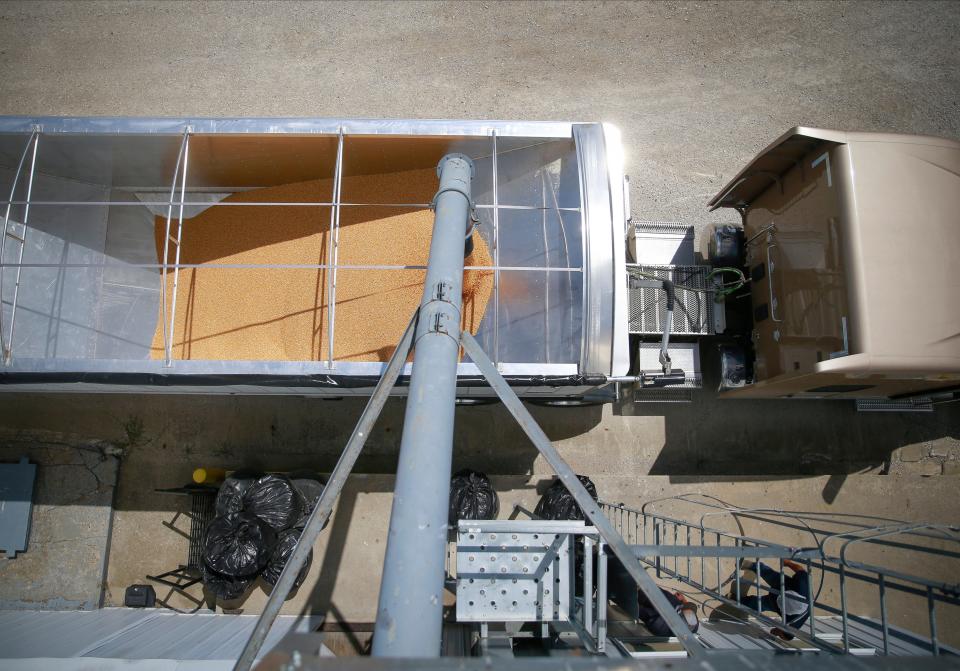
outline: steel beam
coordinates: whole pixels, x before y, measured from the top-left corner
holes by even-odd
[[[165,341],[166,345],[165,362],[166,366],[171,366],[173,354],[172,353],[179,280],[182,245],[184,210],[185,193],[189,160],[190,128],[185,129],[183,149],[183,160],[181,172],[180,200],[176,240],[176,249],[174,259],[174,273],[172,289],[171,310],[169,317],[169,334]],[[185,327],[184,344],[184,352],[187,345],[187,330]],[[164,287],[166,282],[166,276],[164,276]]]
[[[169,362],[172,345],[171,339],[172,335],[168,333],[167,322],[168,304],[167,276],[169,269],[169,249],[171,237],[171,223],[173,214],[174,200],[182,162],[189,135],[189,127],[184,129],[171,186],[166,218],[162,266],[161,299],[162,313],[160,320],[163,331],[164,355],[165,366],[169,366]],[[184,195],[181,193],[181,204],[184,200]]]
[[[2,353],[4,364],[10,364],[12,357],[15,313],[23,263],[23,256],[26,243],[28,215],[32,197],[32,185],[35,173],[37,149],[39,138],[39,131],[33,130],[22,154],[11,184],[10,202],[14,198],[19,178],[32,143],[32,154],[27,195],[27,200],[23,203],[25,208],[22,224],[23,229],[22,234],[19,238],[20,246],[15,281],[14,297],[11,303],[11,321],[9,338],[4,339],[2,331],[2,307],[0,307],[0,349]],[[15,237],[9,230],[9,221],[12,204],[8,201],[4,218],[3,231],[0,237],[0,300],[3,293],[3,260],[5,249],[5,243],[8,236]]]
[[[320,532],[327,521],[334,505],[383,407],[403,368],[412,345],[417,316],[415,312],[389,362],[386,369],[373,392],[317,503],[310,515],[296,547],[287,562],[235,666],[233,671],[246,671],[251,668],[273,624]]]
[[[779,558],[794,559],[804,559],[808,556],[804,552],[781,546],[762,547],[716,546],[695,546],[675,544],[662,544],[660,545],[632,545],[628,546],[638,558],[649,557],[713,557],[754,559],[758,557],[769,559]]]
[[[549,463],[588,519],[596,528],[598,532],[691,656],[701,655],[705,652],[705,648],[661,592],[659,588],[640,563],[624,540],[601,510],[599,503],[592,498],[571,468],[564,460],[512,389],[499,373],[482,348],[469,332],[464,331],[461,337],[464,350],[478,367],[483,375],[540,453]]]
[[[374,657],[436,657],[440,655],[449,494],[458,360],[460,347],[462,287],[464,267],[464,242],[472,203],[471,186],[474,169],[471,159],[459,154],[447,154],[438,165],[440,184],[435,200],[435,217],[419,321],[415,336],[415,354],[405,414],[400,453],[372,650]]]
[[[336,306],[336,298],[340,219],[341,203],[340,204],[343,167],[344,135],[342,126],[338,133],[338,139],[332,198],[332,208],[330,214],[330,224],[328,236],[328,258],[330,262],[330,269],[326,270],[327,280],[327,334],[328,353],[327,364],[329,369],[334,367],[334,345]]]

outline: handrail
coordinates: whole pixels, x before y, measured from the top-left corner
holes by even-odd
[[[759,575],[750,584],[756,586],[757,594],[778,594],[783,590],[784,568],[782,557],[805,562],[809,576],[817,569],[821,575],[820,586],[814,594],[811,580],[807,599],[811,606],[809,632],[802,634],[786,624],[784,615],[774,620],[751,608],[751,614],[760,622],[785,630],[820,649],[842,652],[850,652],[850,622],[877,630],[883,640],[883,654],[889,654],[891,636],[934,654],[959,654],[956,650],[944,647],[938,639],[936,605],[960,606],[960,583],[951,583],[851,559],[847,551],[855,545],[868,543],[956,558],[960,557],[960,552],[925,546],[916,542],[889,540],[897,536],[960,544],[960,529],[953,526],[928,523],[911,523],[862,515],[835,515],[833,520],[828,513],[802,513],[764,508],[738,508],[712,496],[699,494],[684,494],[645,502],[640,508],[600,501],[601,508],[623,535],[633,534],[637,558],[657,572],[690,585],[722,603],[741,608],[741,560],[780,559],[780,589],[762,584]],[[888,622],[887,593],[893,591],[925,600],[929,618],[929,638],[891,630]],[[738,521],[740,517],[810,534],[815,542],[806,547],[794,547],[746,535]],[[848,612],[847,583],[867,585],[878,590],[881,615],[880,622]],[[842,646],[838,647],[816,635],[814,611],[818,610],[841,616]],[[713,509],[692,520],[651,512],[651,505],[671,499]],[[819,600],[825,574],[838,576],[840,581],[840,608]],[[714,527],[707,520],[729,514],[737,521],[740,533]],[[813,517],[818,527],[831,523],[856,527],[840,530],[826,530],[809,526],[803,516]],[[733,575],[724,581],[721,560],[737,560]],[[716,583],[707,582],[707,558],[716,562]],[[695,559],[699,559],[700,575],[697,581],[693,568]],[[887,523],[868,527],[863,520],[876,520]],[[729,595],[720,592],[732,580],[734,584]],[[835,553],[828,553],[828,547],[836,542],[841,544]],[[792,517],[797,523],[766,517]],[[680,567],[680,558],[686,559],[686,574]],[[652,526],[653,544],[646,538]],[[673,526],[672,544],[667,531]],[[673,558],[672,569],[665,558]],[[696,500],[690,497],[702,497],[709,500]]]

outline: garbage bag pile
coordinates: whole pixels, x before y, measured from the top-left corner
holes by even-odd
[[[291,479],[281,475],[238,471],[225,480],[218,491],[215,503],[215,517],[207,526],[204,536],[202,578],[204,586],[221,601],[231,601],[243,597],[259,576],[270,586],[275,586],[286,563],[296,547],[310,513],[320,497],[325,484],[316,477],[306,477]],[[299,587],[305,579],[312,562],[312,550],[297,577],[294,587]]]
[[[486,474],[468,469],[464,469],[454,475],[451,482],[448,520],[451,527],[456,528],[458,520],[491,520],[496,519],[499,511],[499,498]]]
[[[548,520],[585,520],[585,516],[582,510],[561,480],[558,478],[553,481],[536,506],[534,514],[541,519]],[[584,546],[580,543],[574,543],[575,583],[578,593],[582,593],[585,576],[585,565]],[[594,501],[598,500],[598,493],[595,485],[589,477],[584,475],[576,475]],[[593,562],[593,584],[596,584],[598,562]]]
[[[534,512],[537,517],[547,520],[585,520],[584,514],[572,495],[558,477],[551,485],[539,501]],[[594,500],[598,500],[598,496],[595,484],[586,475],[577,475],[580,481]]]

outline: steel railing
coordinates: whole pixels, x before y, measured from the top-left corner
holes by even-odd
[[[786,631],[815,649],[842,654],[849,653],[857,638],[851,631],[854,623],[858,632],[871,629],[882,643],[875,652],[888,656],[894,647],[934,655],[959,653],[943,644],[938,628],[938,609],[960,607],[960,584],[906,572],[873,561],[874,556],[890,552],[906,552],[911,566],[918,566],[924,558],[935,559],[943,574],[952,578],[960,575],[960,563],[951,568],[943,563],[960,561],[960,529],[944,525],[913,523],[865,516],[740,508],[703,495],[684,495],[648,502],[639,509],[601,501],[602,510],[633,549],[640,561],[654,570],[658,578],[672,578],[729,607],[748,611],[758,623]],[[806,601],[811,607],[802,631],[787,624],[787,615],[782,612],[772,617],[743,603],[744,592],[754,587],[757,596],[783,593],[786,580],[784,561],[800,564],[808,573]],[[890,623],[890,595],[895,594],[897,609],[926,610],[928,637],[895,627]],[[817,630],[818,615],[840,617],[841,632],[838,643]],[[876,599],[879,606],[879,619],[854,613],[851,607],[855,597]],[[779,584],[764,584],[759,572],[744,567],[744,561],[760,563],[765,560],[777,574]],[[655,511],[657,504],[670,501],[692,508],[694,520]],[[822,589],[827,579],[838,583],[838,599]],[[870,561],[854,560],[853,550],[870,550]],[[762,531],[746,534],[745,522]],[[734,523],[736,530],[723,528],[723,520]],[[784,542],[770,542],[770,535]]]

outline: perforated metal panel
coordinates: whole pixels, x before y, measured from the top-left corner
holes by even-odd
[[[672,333],[683,335],[702,335],[714,333],[714,286],[708,275],[711,269],[705,266],[652,266],[629,266],[628,271],[631,275],[645,279],[670,279],[676,286],[676,301]],[[662,333],[666,309],[665,294],[661,289],[649,288],[631,288],[629,294],[629,333],[655,336]]]
[[[457,620],[461,622],[502,622],[511,621],[534,622],[567,621],[570,616],[574,583],[572,578],[573,568],[572,535],[561,533],[506,531],[485,531],[478,523],[475,527],[462,524],[458,532],[457,555]]]

